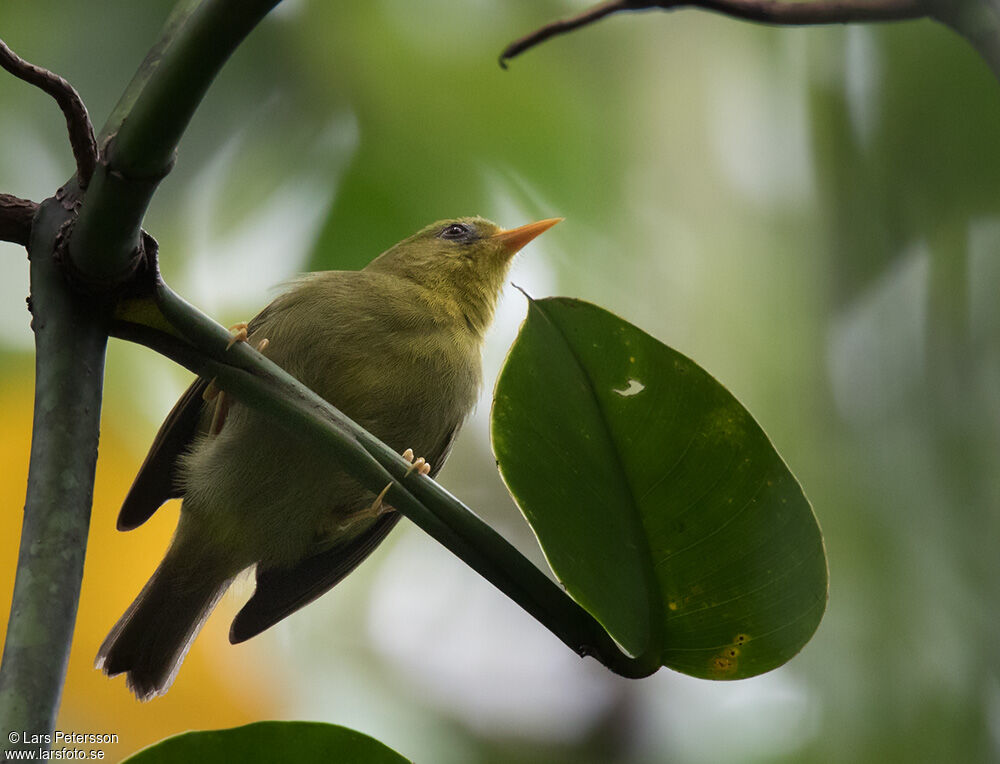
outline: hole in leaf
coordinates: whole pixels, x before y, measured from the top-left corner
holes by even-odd
[[[623,397],[631,397],[641,392],[645,389],[645,385],[637,380],[633,379],[629,379],[628,384],[626,387],[619,389],[613,389],[614,392]]]

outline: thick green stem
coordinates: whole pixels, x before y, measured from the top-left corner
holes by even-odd
[[[614,672],[631,677],[647,676],[660,668],[657,661],[632,658],[623,653],[597,621],[472,511],[433,480],[415,473],[407,474],[410,465],[395,452],[281,369],[243,343],[225,351],[230,334],[163,286],[158,295],[158,304],[168,322],[196,347],[168,335],[145,331],[134,325],[120,325],[114,333],[146,343],[206,378],[215,378],[220,387],[275,418],[285,426],[310,435],[337,454],[340,462],[359,482],[375,493],[392,482],[387,501],[510,597],[578,654],[592,655]]]
[[[195,8],[191,0],[183,0],[169,20],[163,36],[142,66],[109,122],[118,129],[107,138],[101,160],[84,201],[69,246],[70,260],[81,280],[107,288],[126,281],[136,268],[140,257],[140,229],[143,216],[160,181],[170,172],[178,142],[209,86],[235,49],[279,0],[205,0]]]
[[[148,52],[109,116],[98,137],[98,141],[103,141],[118,131],[122,124],[133,108],[139,96],[143,91],[147,82],[160,65],[165,52],[179,35],[181,29],[201,4],[203,0],[178,0],[163,26],[160,37]]]
[[[13,599],[0,670],[0,717],[5,748],[25,747],[38,750],[39,744],[14,743],[7,733],[47,735],[53,731],[68,660],[79,596],[90,516],[97,452],[107,325],[104,313],[72,293],[54,257],[58,230],[69,215],[60,203],[52,199],[43,204],[34,224],[29,250],[31,258],[31,289],[36,345],[35,406],[27,493]]]
[[[96,459],[108,312],[99,298],[84,299],[71,290],[64,270],[75,270],[76,282],[89,284],[97,294],[106,294],[132,277],[140,263],[141,220],[158,183],[169,170],[177,143],[212,80],[236,47],[278,0],[202,0],[180,0],[159,42],[150,53],[112,115],[102,156],[77,219],[73,220],[78,192],[75,182],[43,206],[33,225],[30,239],[32,292],[36,337],[36,399],[28,490],[14,593],[0,673],[0,719],[5,730],[29,736],[16,744],[13,735],[4,735],[4,746],[39,748],[30,735],[44,736],[53,730],[68,659],[79,596],[89,521]],[[26,227],[16,220],[13,235],[23,240]],[[12,216],[6,203],[5,221]]]

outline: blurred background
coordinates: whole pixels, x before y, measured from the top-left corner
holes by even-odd
[[[91,667],[99,643],[160,560],[176,521],[176,502],[128,535],[113,530],[118,507],[160,421],[189,381],[188,373],[143,348],[111,341],[100,457],[81,605],[58,728],[119,734],[112,761],[168,734],[271,718],[328,720],[372,734],[420,763],[1000,761],[1000,299],[1000,86],[960,38],[931,22],[821,29],[766,29],[695,11],[619,16],[524,55],[502,72],[495,61],[504,44],[542,23],[586,6],[569,0],[285,1],[251,37],[212,86],[147,217],[167,283],[225,324],[252,317],[282,281],[303,270],[360,267],[381,250],[436,218],[480,213],[509,227],[556,214],[567,220],[521,254],[510,279],[534,296],[567,295],[598,302],[696,360],[730,389],[758,419],[806,490],[825,533],[831,576],[829,610],[814,639],[786,666],[759,679],[710,684],[664,670],[643,681],[627,681],[574,654],[473,572],[406,521],[367,562],[329,595],[245,645],[228,645],[227,626],[253,585],[238,584],[210,620],[167,696],[144,706]],[[69,78],[100,125],[158,33],[171,2],[16,0],[0,4],[0,35],[20,54]],[[24,250],[0,243],[0,611],[5,622],[11,596],[28,460],[33,365]],[[540,565],[545,561],[495,470],[487,431],[492,384],[525,311],[524,297],[509,288],[486,350],[487,390],[439,479]],[[47,96],[0,75],[0,190],[40,201],[73,173],[62,117]]]

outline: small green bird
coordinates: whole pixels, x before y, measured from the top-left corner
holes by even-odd
[[[169,498],[183,497],[178,527],[163,561],[102,644],[95,664],[110,676],[126,672],[128,686],[141,701],[166,692],[200,628],[237,573],[256,565],[256,589],[231,625],[230,643],[246,641],[326,592],[348,574],[380,543],[400,518],[340,468],[335,459],[251,409],[216,392],[208,380],[198,379],[189,387],[163,423],[121,509],[116,527],[125,531],[141,525]],[[481,383],[481,347],[514,253],[561,219],[548,219],[507,231],[480,217],[434,223],[386,251],[360,271],[332,271],[306,275],[259,313],[240,333],[276,363],[396,450],[411,449],[439,470],[476,399]]]

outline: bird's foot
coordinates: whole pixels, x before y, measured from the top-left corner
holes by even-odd
[[[428,475],[431,470],[431,465],[422,457],[414,458],[414,453],[412,449],[408,448],[401,455],[406,461],[410,462],[410,466],[404,476],[404,478],[409,476],[412,472],[416,471],[422,475]]]
[[[239,322],[229,327],[230,339],[225,349],[228,350],[236,343],[242,341],[247,341],[248,335],[248,322]]]
[[[335,525],[335,531],[340,532],[345,531],[357,523],[363,521],[376,519],[383,514],[387,512],[394,511],[392,507],[383,503],[385,497],[393,484],[389,483],[383,488],[371,504],[361,509],[355,510],[344,516],[340,517]]]
[[[351,513],[337,525],[337,530],[343,531],[358,521],[368,519],[375,519],[387,512],[395,511],[392,507],[384,504],[384,500],[393,483],[389,483],[384,487],[369,506]],[[415,471],[422,475],[428,475],[432,467],[423,457],[415,458],[413,450],[408,448],[403,452],[402,457],[411,464],[403,478],[407,477]]]
[[[388,511],[393,511],[392,507],[383,504],[384,498],[392,486],[391,482],[383,488],[369,507],[362,511],[363,516],[367,517],[376,518]]]
[[[218,387],[215,377],[208,384],[202,394],[203,399],[208,402],[215,401],[215,408],[209,431],[209,436],[216,436],[221,432],[230,408],[230,400],[226,393]],[[233,334],[233,338],[226,350],[238,341],[246,341],[246,323],[234,325],[230,332],[239,329],[239,331]],[[256,350],[261,353],[268,347],[269,341],[266,337],[256,343]],[[238,336],[242,332],[242,337]]]
[[[221,433],[230,409],[230,400],[225,391],[219,390],[215,398],[215,407],[209,430],[209,436],[214,437]]]

